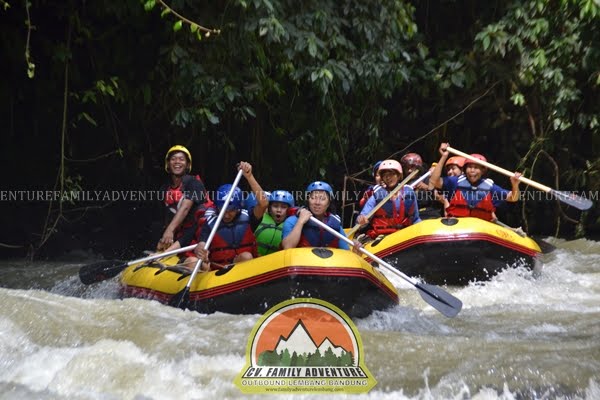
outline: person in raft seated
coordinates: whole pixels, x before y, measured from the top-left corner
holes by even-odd
[[[458,156],[454,156],[449,158],[446,162],[445,166],[446,176],[459,176],[463,174],[464,158]],[[447,215],[446,210],[449,206],[449,202],[446,196],[442,196],[444,208],[444,217],[448,216]],[[434,163],[432,166],[431,171],[433,171],[434,167],[438,163]]]
[[[246,246],[252,257],[239,250],[239,247],[244,248],[246,242],[255,242],[254,234],[250,237],[243,229],[249,224],[250,219],[247,210],[243,209],[242,193],[240,189],[236,188],[221,222],[209,250],[215,248],[215,243],[220,244],[218,254],[210,258],[213,262],[212,269],[217,269],[223,266],[222,262],[236,262],[251,259],[257,255],[256,246]],[[197,219],[193,229],[186,230],[183,236],[176,241],[167,251],[197,243],[202,244],[202,250],[221,209],[232,186],[227,184],[222,186],[217,190],[215,204],[211,202],[211,206],[202,217]],[[185,252],[182,258],[184,266],[189,269],[193,269],[198,259],[198,252],[205,256],[201,271],[210,270],[209,260],[206,253],[202,253],[197,245],[194,250]],[[238,165],[238,170],[242,170],[244,176],[259,196],[262,190],[253,176],[251,164],[241,161]],[[227,256],[220,263],[218,259],[229,250],[235,253],[231,261]],[[240,237],[244,239],[243,243],[239,241]]]
[[[449,155],[447,148],[449,143],[442,143],[439,150],[441,155],[438,165],[434,169],[431,176],[430,183],[434,188],[441,189],[448,193],[449,206],[446,210],[448,217],[475,217],[494,222],[496,208],[506,202],[517,202],[520,196],[519,179],[523,174],[517,172],[510,178],[511,184],[511,191],[504,189],[497,185],[490,179],[484,178],[488,168],[467,158],[464,162],[464,175],[441,177],[442,169],[446,162]],[[486,158],[480,154],[470,154],[474,158],[487,162]]]
[[[371,221],[366,216],[375,206],[387,196],[390,191],[394,190],[399,183],[403,176],[401,164],[397,160],[389,159],[383,161],[379,168],[379,172],[382,182],[385,186],[379,187],[365,205],[358,216],[357,221],[360,225],[367,226],[365,234],[374,239],[382,235],[386,235],[413,224],[420,222],[418,203],[414,192],[412,188],[406,185],[376,211]]]
[[[370,185],[365,191],[361,197],[358,205],[362,208],[373,194],[375,189],[381,185],[381,179],[379,175],[379,167],[382,161],[377,161],[373,166],[372,172],[375,183],[374,185]]]
[[[164,231],[156,247],[157,251],[165,250],[184,234],[185,229],[193,229],[194,221],[202,217],[208,207],[212,206],[200,177],[189,175],[192,165],[192,156],[186,147],[179,145],[175,145],[168,150],[165,157],[165,169],[169,176],[169,181],[160,189],[164,196],[164,204],[166,212]]]
[[[252,173],[252,165],[246,162],[240,162],[240,168],[249,184],[252,191],[252,199],[247,199],[247,207],[250,217],[250,226],[256,237],[257,247],[259,256],[267,255],[281,249],[280,245],[282,240],[283,223],[288,216],[288,210],[294,206],[294,199],[291,193],[283,190],[275,190],[267,195],[262,189],[260,185]]]
[[[443,195],[434,189],[429,189],[428,181],[429,177],[412,188],[415,192],[419,207],[419,216],[422,220],[439,218],[444,215],[444,208],[446,200]],[[420,155],[416,153],[407,153],[400,159],[400,163],[406,176],[416,169],[422,173],[407,184],[410,184],[416,180],[425,172],[426,167]],[[433,163],[430,169],[431,171],[436,164],[437,163]]]
[[[195,257],[190,257],[184,262],[187,267],[194,266],[198,259],[202,260],[201,271],[207,271],[214,269],[219,269],[229,264],[250,260],[258,256],[255,236],[250,227],[250,218],[247,210],[242,209],[242,191],[237,186],[234,190],[229,203],[208,250],[204,249],[207,240],[218,218],[218,214],[223,207],[227,196],[232,187],[231,183],[218,187],[215,196],[216,213],[207,213],[206,222],[201,228],[198,237],[198,243],[194,251]]]
[[[349,245],[317,224],[309,219],[313,216],[334,230],[345,236],[340,217],[334,213],[333,201],[335,197],[332,187],[328,183],[321,181],[316,181],[308,185],[306,189],[308,208],[300,208],[295,215],[289,217],[284,221],[281,246],[284,249],[299,247],[329,247],[350,250]],[[353,247],[353,251],[358,252],[361,244],[355,241]]]
[[[462,157],[457,156],[453,156],[448,158],[445,164],[446,176],[455,176],[457,177],[463,174],[463,168],[466,160]]]
[[[282,190],[274,190],[268,196],[268,206],[260,219],[256,219],[256,210],[251,216],[251,223],[257,242],[259,256],[266,255],[281,250],[281,244],[283,236],[283,228],[285,220],[289,217],[288,212],[294,208],[295,204],[293,196],[290,192]]]

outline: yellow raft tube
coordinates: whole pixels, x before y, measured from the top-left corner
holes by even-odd
[[[350,316],[359,318],[367,316],[376,310],[382,310],[398,304],[398,291],[379,270],[351,251],[326,248],[296,248],[281,251],[251,260],[231,265],[219,270],[198,273],[190,287],[188,308],[203,313],[221,312],[237,314],[261,314],[277,303],[294,298],[318,298],[329,302],[340,308]],[[188,283],[190,272],[176,265],[180,261],[176,255],[156,262],[128,266],[123,272],[120,279],[122,297],[132,297],[152,299],[168,304]]]
[[[425,220],[366,244],[365,249],[393,265],[406,274],[415,277],[422,277],[426,282],[436,284],[466,284],[471,281],[486,280],[506,268],[522,266],[538,273],[541,269],[541,250],[537,242],[531,238],[506,227],[477,218],[464,217],[462,218],[442,218]]]

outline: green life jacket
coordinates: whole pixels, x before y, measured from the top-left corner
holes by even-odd
[[[277,225],[269,213],[265,212],[261,221],[255,231],[255,235],[258,248],[258,253],[260,257],[280,250],[280,246],[282,239],[282,234],[283,222]]]

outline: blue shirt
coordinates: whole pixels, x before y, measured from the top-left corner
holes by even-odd
[[[291,232],[296,224],[298,220],[298,216],[289,216],[284,222],[282,232],[282,239],[285,239]],[[338,248],[348,250],[350,249],[349,244],[342,240],[339,240],[338,244]],[[342,227],[340,225],[339,232],[345,237],[347,237]]]

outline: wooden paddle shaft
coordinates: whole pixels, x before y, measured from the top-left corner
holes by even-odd
[[[463,157],[467,159],[475,162],[509,177],[512,177],[515,173],[485,161],[475,158],[470,155],[449,146],[446,148],[449,152]],[[550,193],[553,189],[549,187],[522,176],[518,179],[522,182],[545,192]]]
[[[362,247],[360,247],[360,251],[385,268],[392,273],[393,273],[415,286],[418,282],[414,279],[406,275],[389,264]],[[354,246],[354,242],[350,239],[313,216],[311,216],[310,220],[329,232],[340,240],[345,241],[349,246]]]

